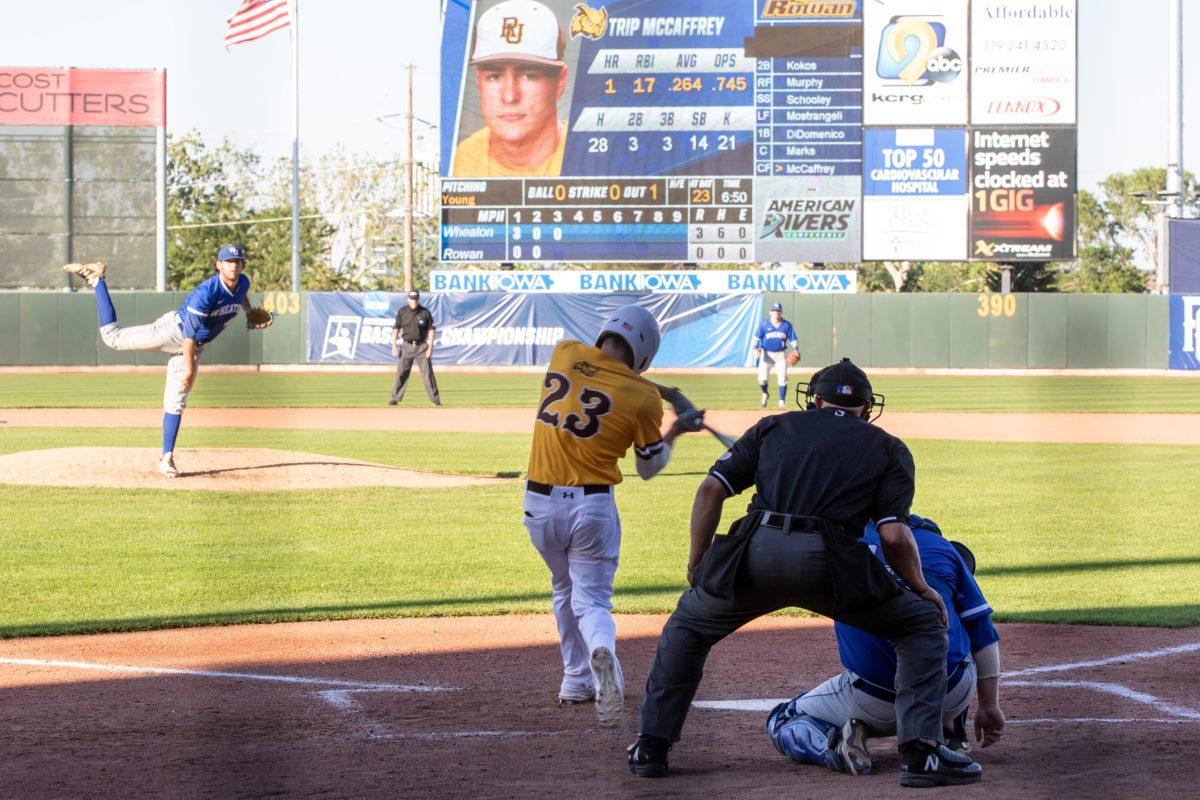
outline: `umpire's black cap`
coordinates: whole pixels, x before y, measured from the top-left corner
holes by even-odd
[[[823,369],[813,376],[809,391],[827,402],[849,408],[870,405],[874,402],[874,395],[871,384],[865,373],[848,358],[844,358],[840,361]]]

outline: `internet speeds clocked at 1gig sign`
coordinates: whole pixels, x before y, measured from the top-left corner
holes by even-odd
[[[585,0],[457,0],[446,4],[442,54],[441,195],[441,259],[448,262],[714,262],[908,260],[1061,260],[1075,257],[1076,0]]]

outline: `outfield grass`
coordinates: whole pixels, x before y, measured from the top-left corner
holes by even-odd
[[[516,480],[507,485],[466,490],[361,490],[243,493],[65,489],[5,486],[0,515],[0,635],[10,636],[257,621],[549,611],[548,575],[520,525],[521,490]],[[1195,535],[1193,475],[1200,474],[1200,447],[1032,444],[914,441],[919,489],[915,511],[936,519],[947,533],[968,543],[978,555],[980,581],[1002,620],[1149,625],[1200,624],[1200,542]],[[625,534],[616,605],[619,612],[669,612],[684,584],[688,511],[693,490],[719,449],[707,436],[682,441],[666,474],[646,484],[631,476],[618,492]],[[527,435],[492,435],[185,429],[183,447],[262,446],[353,456],[396,465],[489,474],[520,472],[528,456]],[[0,429],[0,453],[77,445],[157,445],[155,429],[116,430]],[[741,498],[730,503],[728,522],[742,506]]]
[[[1200,413],[1200,382],[1186,379],[1138,377],[1025,377],[915,376],[911,377],[880,377],[874,380],[876,391],[886,395],[888,408],[898,411],[1162,412]],[[280,374],[276,373],[204,374],[204,367],[189,401],[193,407],[383,407],[389,396],[393,378],[390,374]],[[65,374],[0,375],[0,408],[59,407],[160,407],[164,379],[158,374]],[[441,374],[438,379],[444,404],[453,407],[533,407],[538,399],[540,376],[532,373]],[[753,375],[662,376],[655,379],[682,388],[699,406],[724,409],[757,408],[759,393]],[[404,405],[428,406],[419,377],[414,374]]]

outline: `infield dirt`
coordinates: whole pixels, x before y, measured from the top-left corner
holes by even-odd
[[[787,760],[775,753],[764,732],[766,711],[694,709],[671,757],[671,776],[661,782],[635,778],[624,769],[625,748],[635,736],[638,704],[663,616],[618,616],[620,650],[629,691],[623,726],[615,731],[599,729],[591,705],[559,707],[554,702],[561,664],[551,615],[317,622],[0,641],[0,725],[0,774],[5,796],[25,798],[558,798],[915,797],[898,785],[895,739],[871,740],[875,769],[856,779]],[[995,800],[1087,798],[1093,800],[1191,797],[1200,771],[1193,755],[1200,745],[1200,709],[1193,675],[1200,666],[1200,629],[1144,629],[1014,624],[1000,626],[1004,649],[1006,733],[1000,744],[975,754],[985,770],[983,784],[934,795]],[[787,698],[832,675],[838,662],[831,629],[819,620],[771,617],[741,630],[712,650],[699,701]]]

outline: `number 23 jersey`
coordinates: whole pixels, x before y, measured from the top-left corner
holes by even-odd
[[[662,401],[657,389],[623,363],[607,357],[596,347],[566,339],[555,347],[543,381],[528,469],[528,479],[546,484],[568,486],[621,483],[622,477],[617,464],[632,443],[639,458],[651,458],[662,448]]]

